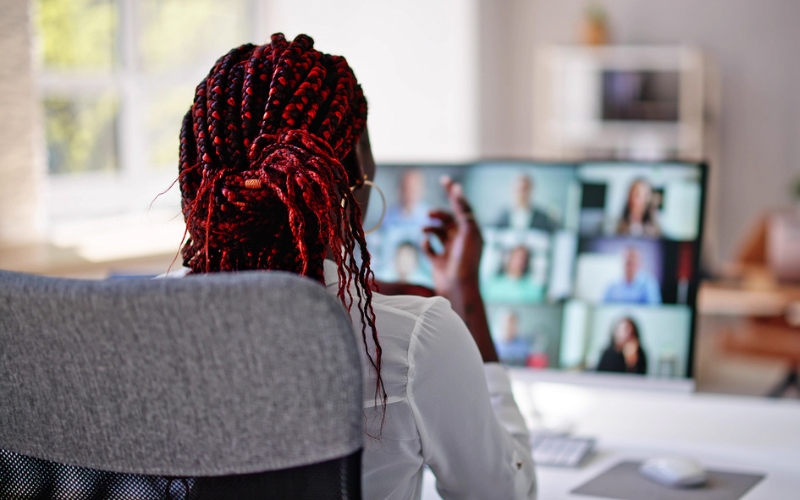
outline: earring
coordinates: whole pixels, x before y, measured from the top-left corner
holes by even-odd
[[[373,233],[379,229],[383,223],[383,218],[386,217],[386,197],[383,193],[383,190],[376,184],[370,180],[366,178],[366,174],[364,177],[364,184],[375,189],[381,197],[381,202],[384,204],[381,208],[381,216],[376,225],[364,231],[364,234],[368,234]]]
[[[364,234],[370,234],[378,230],[382,224],[387,210],[387,204],[385,196],[381,188],[367,178],[365,173],[362,184],[350,187],[351,192],[361,188],[364,184],[373,188],[380,194],[382,202],[382,211],[378,223],[374,227],[364,231]],[[346,204],[344,197],[341,201],[341,206],[344,208]]]
[[[372,227],[363,232],[367,234],[374,233],[383,223],[383,218],[386,217],[386,197],[383,193],[383,190],[376,184],[367,178],[366,174],[364,174],[364,185],[375,188],[375,189],[381,197],[381,202],[384,204],[381,208],[381,217],[375,225],[375,227]],[[352,190],[353,188],[349,188]]]

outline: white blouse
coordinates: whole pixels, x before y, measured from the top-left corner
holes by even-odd
[[[527,427],[514,401],[508,376],[502,366],[496,363],[483,363],[477,347],[466,326],[447,300],[440,297],[390,296],[374,293],[373,303],[379,340],[383,349],[381,373],[388,397],[385,418],[375,397],[376,375],[362,349],[362,359],[365,367],[364,398],[366,440],[362,463],[362,497],[367,500],[416,500],[420,499],[424,465],[430,466],[435,476],[437,489],[443,499],[536,499],[536,483]],[[338,290],[338,275],[335,263],[326,260],[324,265],[326,288],[334,296]],[[362,344],[359,309],[354,305],[351,309],[355,335]],[[189,271],[184,267],[161,277],[182,277]],[[374,353],[371,331],[367,328],[367,341],[370,351]]]
[[[426,298],[414,296],[387,296],[376,293],[373,297],[377,334],[383,350],[381,373],[388,398],[383,426],[380,408],[375,399],[376,375],[363,353],[365,367],[364,407],[367,418],[365,450],[362,463],[362,486],[364,499],[394,499],[411,500],[420,498],[424,464],[430,466],[436,478],[437,489],[443,499],[534,499],[536,495],[535,473],[530,451],[528,430],[512,396],[509,379],[504,369],[497,363],[483,363],[476,345],[466,326],[444,297]],[[325,260],[325,278],[328,291],[335,296],[338,290],[338,276],[335,263]],[[357,337],[361,342],[361,326],[358,308],[354,305],[351,311]],[[367,329],[369,349],[374,353],[371,331]]]

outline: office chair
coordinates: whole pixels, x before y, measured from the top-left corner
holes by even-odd
[[[81,500],[86,499],[360,499],[361,451],[363,444],[362,378],[360,350],[349,319],[339,302],[313,281],[282,272],[250,272],[192,276],[183,279],[90,281],[52,278],[0,271],[0,498]]]

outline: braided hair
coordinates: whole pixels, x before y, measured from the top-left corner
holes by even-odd
[[[367,356],[377,373],[376,398],[385,410],[386,395],[381,376],[381,347],[377,337],[370,285],[374,279],[361,222],[361,211],[350,189],[363,183],[362,173],[353,159],[354,147],[366,126],[367,102],[345,58],[315,51],[312,38],[301,34],[290,43],[279,33],[271,36],[271,43],[260,46],[246,44],[232,50],[218,60],[206,78],[197,86],[194,101],[184,118],[180,135],[179,181],[188,238],[181,251],[184,265],[196,273],[261,269],[289,271],[324,283],[323,262],[330,248],[338,268],[338,298],[349,311],[356,299],[361,318],[361,332]],[[367,328],[375,344],[374,356],[367,346]]]

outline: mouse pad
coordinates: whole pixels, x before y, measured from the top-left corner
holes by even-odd
[[[762,474],[745,474],[708,470],[708,480],[704,486],[692,488],[670,488],[654,482],[642,476],[638,470],[642,462],[634,461],[625,461],[618,464],[574,490],[570,493],[622,500],[738,500],[766,476]]]

